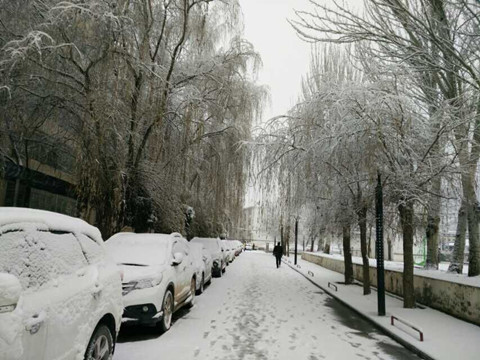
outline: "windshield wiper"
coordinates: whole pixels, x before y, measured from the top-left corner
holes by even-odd
[[[149,266],[144,264],[128,263],[121,263],[121,265],[132,266],[138,266],[142,267]]]

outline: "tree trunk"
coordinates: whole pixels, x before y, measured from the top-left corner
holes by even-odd
[[[450,265],[449,264],[448,272],[452,272],[462,274],[463,270],[464,259],[465,245],[465,238],[467,227],[467,215],[466,210],[467,204],[463,199],[458,212],[458,217],[457,228],[455,238],[454,248]]]
[[[432,190],[433,194],[430,198],[427,219],[426,235],[427,241],[427,248],[426,269],[438,269],[438,249],[439,233],[440,213],[441,199],[439,196],[441,192],[441,179],[442,178],[438,177],[433,180]]]
[[[370,269],[369,264],[369,260],[367,252],[367,206],[363,206],[357,211],[358,219],[358,223],[360,230],[361,255],[362,257],[363,282],[363,294],[367,295],[371,293],[370,286],[370,280],[369,271]]]
[[[403,247],[404,259],[403,282],[403,286],[404,308],[415,308],[414,276],[414,269],[413,246],[414,235],[413,220],[414,216],[413,201],[408,199],[406,202],[401,204],[398,206],[403,234]]]
[[[480,275],[480,249],[479,226],[479,205],[477,201],[476,201],[471,204],[469,204],[469,208],[467,212],[468,220],[469,247],[469,254],[468,258],[469,262],[468,276],[472,277]]]
[[[323,251],[326,254],[330,254],[330,243],[327,238]]]
[[[393,261],[392,250],[392,241],[389,235],[387,235],[387,251],[388,253],[387,258],[389,261]]]
[[[372,249],[371,245],[372,241],[372,227],[370,224],[369,228],[368,241],[368,254],[369,258],[375,258],[375,257],[372,253]]]
[[[351,242],[350,225],[344,225],[342,231],[343,229],[343,250],[344,254],[345,280],[345,285],[352,284],[354,280],[353,273],[353,267],[351,251]]]
[[[311,242],[311,252],[315,252],[314,251],[315,237],[312,237]]]
[[[476,199],[475,182],[473,172],[464,176],[462,176],[462,186],[464,194],[464,197],[467,201],[467,209],[469,248],[469,265],[468,276],[471,277],[480,275],[480,249],[479,226],[479,216],[478,203]]]

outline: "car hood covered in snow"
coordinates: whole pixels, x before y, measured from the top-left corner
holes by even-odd
[[[143,279],[157,278],[162,276],[162,273],[166,270],[167,266],[165,265],[144,266],[122,265],[122,269],[124,274],[123,282],[126,283],[133,281],[137,281]]]

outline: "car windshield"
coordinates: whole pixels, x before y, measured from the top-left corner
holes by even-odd
[[[215,252],[220,250],[218,243],[215,239],[201,238],[195,238],[190,241],[194,243],[199,243],[204,245],[207,250]]]
[[[169,239],[163,236],[156,236],[152,234],[132,234],[113,237],[105,243],[107,250],[117,263],[132,266],[138,266],[161,265],[166,263],[169,249]]]
[[[38,230],[32,228],[28,230],[16,230],[0,233],[0,271],[11,274],[19,278],[23,289],[36,289],[46,284],[52,280],[72,273],[87,265],[87,260],[82,252],[82,248],[73,234],[65,232],[53,232]]]

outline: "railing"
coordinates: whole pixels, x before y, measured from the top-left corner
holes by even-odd
[[[394,326],[394,320],[396,320],[400,322],[418,332],[419,332],[420,336],[420,341],[423,342],[424,338],[423,331],[421,330],[417,327],[404,320],[400,319],[397,317],[392,315],[391,318],[391,325]]]
[[[335,290],[336,291],[338,291],[338,289],[336,285],[332,283],[328,282],[328,287],[331,288],[333,287]]]

